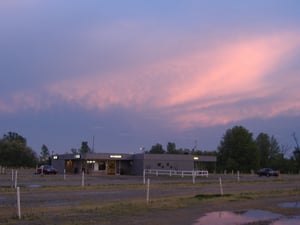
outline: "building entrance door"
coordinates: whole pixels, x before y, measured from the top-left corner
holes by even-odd
[[[116,161],[114,160],[110,160],[108,161],[107,174],[110,175],[115,175],[116,173]]]
[[[67,174],[68,173],[72,173],[73,165],[73,164],[71,160],[67,160],[69,161],[66,161],[66,165],[65,166]]]

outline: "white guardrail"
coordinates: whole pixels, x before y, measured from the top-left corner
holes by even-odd
[[[161,175],[178,176],[184,177],[187,176],[191,176],[195,177],[199,176],[204,177],[208,177],[208,171],[206,170],[196,170],[192,171],[174,170],[164,170],[148,169],[144,169],[144,175],[149,174],[155,175],[157,176]]]

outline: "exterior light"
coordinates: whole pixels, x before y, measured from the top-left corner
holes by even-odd
[[[57,154],[56,156],[55,154],[53,157],[54,160],[57,160],[58,158]]]
[[[110,155],[110,159],[111,158],[119,159],[122,158],[122,155]]]
[[[194,160],[199,160],[199,157],[194,157]]]
[[[80,154],[76,154],[74,157],[77,159],[80,159],[81,158]]]

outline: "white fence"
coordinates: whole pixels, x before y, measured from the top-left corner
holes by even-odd
[[[188,176],[196,177],[199,176],[204,177],[208,177],[208,171],[206,170],[194,170],[190,171],[176,170],[163,170],[149,169],[145,169],[144,171],[144,175],[149,174],[155,175],[157,176],[162,175],[175,176],[179,176],[183,177]]]

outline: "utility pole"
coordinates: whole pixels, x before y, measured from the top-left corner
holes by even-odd
[[[94,152],[94,148],[95,136],[93,136],[92,145],[92,152]]]

